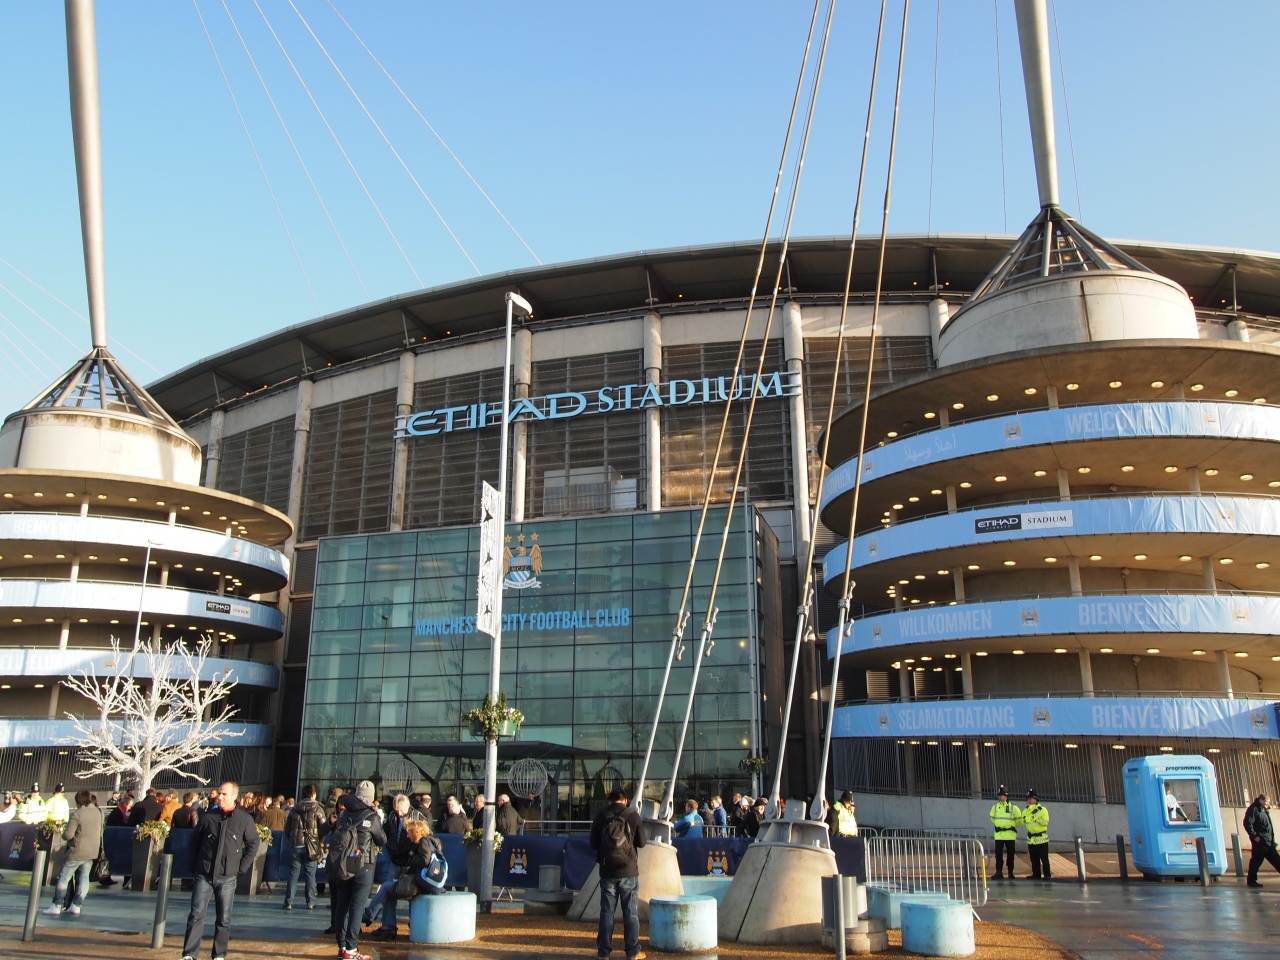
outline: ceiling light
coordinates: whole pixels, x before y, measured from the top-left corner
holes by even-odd
[[[1115,743],[1117,744],[1112,744],[1112,750],[1124,750],[1125,748],[1124,744],[1120,743]]]
[[[54,621],[55,623],[54,618],[45,618],[44,622],[49,623],[53,623]]]
[[[925,575],[921,574],[916,574],[918,575],[914,575],[913,579],[918,580],[923,580],[925,579]]]
[[[99,558],[95,555],[89,555],[88,559],[92,561],[95,561]]]
[[[917,496],[913,496],[908,498],[908,502],[915,503],[919,502],[920,498]]]
[[[912,604],[919,604],[921,600],[917,599],[913,599],[909,601]]]
[[[1121,468],[1122,472],[1133,472],[1136,468],[1132,465],[1123,465]]]
[[[933,495],[941,495],[944,490],[936,488],[929,491]]]
[[[1078,390],[1079,384],[1073,382],[1066,384],[1066,389],[1070,391]]]
[[[1229,398],[1235,398],[1238,394],[1238,390],[1230,389],[1225,392],[1225,396]]]
[[[1043,477],[1048,473],[1044,470],[1038,470],[1034,472],[1034,477]]]
[[[1050,563],[1056,563],[1058,558],[1054,557],[1045,557],[1043,562]]]
[[[1248,653],[1243,651],[1234,652],[1234,656],[1240,658],[1248,658]]]
[[[119,624],[120,621],[117,619],[113,619],[109,621],[112,624]]]
[[[894,669],[899,669],[901,666],[901,661],[897,662],[895,662],[890,666]]]
[[[202,510],[202,515],[206,516],[210,516],[211,512],[208,510],[204,510],[203,512]]]
[[[1189,555],[1181,555],[1179,558],[1180,561],[1185,562],[1192,560],[1192,557]]]
[[[1054,651],[1057,654],[1063,654],[1067,653],[1067,648],[1055,648]]]
[[[65,493],[65,497],[70,498],[75,498],[75,494],[71,492]]]
[[[1064,743],[1063,746],[1066,749],[1077,749],[1079,744],[1074,743]]]
[[[988,656],[988,652],[984,651],[978,651],[974,654],[979,657],[984,657]]]
[[[972,487],[972,483],[967,481],[959,483],[959,486],[963,489],[968,489]]]
[[[1257,397],[1259,398],[1254,398],[1253,403],[1256,404],[1266,404],[1266,397]]]
[[[1280,661],[1280,656],[1272,656],[1271,659],[1274,663]]]
[[[944,659],[956,659],[958,654],[953,653],[944,653]]]
[[[915,663],[915,659],[913,658],[905,658],[902,662],[909,664]]]
[[[1204,385],[1200,383],[1190,385],[1190,390],[1194,392],[1199,392],[1204,389]]]
[[[1193,650],[1192,653],[1195,656],[1201,656],[1205,655],[1206,651],[1204,650]]]
[[[42,683],[36,683],[32,685],[36,689],[43,689],[45,685]]]
[[[1280,487],[1280,480],[1274,480],[1268,482],[1268,486],[1272,488]]]
[[[1117,380],[1109,381],[1109,387],[1113,388],[1113,389],[1121,387],[1123,385],[1122,381]]]
[[[1003,475],[998,475],[994,477],[995,482],[1003,482],[1007,481],[1007,476]]]
[[[1164,387],[1164,382],[1159,380],[1155,380],[1150,384],[1153,389],[1159,389]]]
[[[904,508],[904,504],[900,503],[896,503],[892,505],[894,510],[900,510]]]
[[[1219,470],[1214,468],[1209,468],[1204,471],[1207,476],[1215,476],[1219,474]]]
[[[1158,749],[1163,752],[1172,752],[1174,748],[1171,746],[1162,746]]]
[[[924,418],[929,419],[933,419],[936,417],[936,413],[930,411],[923,414]]]
[[[1091,472],[1091,468],[1086,466],[1082,466],[1077,468],[1077,472],[1081,474],[1087,474]]]
[[[897,431],[890,431],[886,434],[890,438],[895,438],[899,435]]]
[[[1133,556],[1135,560],[1146,560],[1148,555],[1144,554],[1137,554]]]
[[[1108,647],[1099,648],[1101,653],[1108,654],[1113,652],[1113,648]]]
[[[1160,649],[1153,647],[1151,648],[1147,648],[1146,651],[1149,654],[1156,654],[1160,653]]]
[[[933,660],[932,656],[924,655],[919,658],[923,662],[928,662]]]
[[[956,402],[952,404],[952,408],[956,410],[961,410],[965,406],[963,402]]]
[[[1101,555],[1090,555],[1089,559],[1092,561],[1099,561],[1102,559]]]
[[[1033,387],[1028,388],[1024,389],[1024,395],[1033,395],[1037,393],[1037,388]]]
[[[901,585],[907,585],[910,581],[906,579],[902,579],[897,582]]]
[[[128,558],[126,557],[120,557],[118,562],[129,562]]]
[[[1228,565],[1234,562],[1232,558],[1221,558],[1218,562],[1223,565]]]
[[[993,742],[985,741],[982,746],[991,748],[997,745]]]
[[[1246,473],[1240,475],[1240,480],[1245,481],[1250,481],[1254,478],[1253,474]]]
[[[1007,560],[1002,563],[1006,566],[1012,566],[1016,565],[1016,561],[1012,560]]]
[[[89,622],[87,618],[79,618],[78,622],[81,623],[87,623]]]
[[[55,554],[55,558],[60,559],[65,559],[65,554]]]
[[[1021,649],[1015,649],[1011,651],[1013,655],[1024,655],[1025,651]]]
[[[1266,569],[1271,565],[1267,562],[1260,562],[1255,564],[1256,569]]]
[[[1169,465],[1164,468],[1164,472],[1169,474],[1176,473],[1178,469],[1176,466]]]
[[[24,554],[23,557],[25,559],[33,559],[33,555],[31,554]]]
[[[999,399],[998,395],[994,394],[990,394],[985,398],[991,402],[997,401]]]
[[[966,566],[968,570],[972,571],[980,569],[980,566],[977,564],[970,564]]]
[[[104,494],[98,494],[97,497],[98,500],[104,500],[108,497]]]
[[[944,569],[937,570],[938,575],[948,575],[951,571]]]
[[[137,497],[128,497],[128,502],[132,503],[136,503],[137,501]]]

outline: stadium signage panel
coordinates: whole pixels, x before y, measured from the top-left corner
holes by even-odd
[[[759,399],[797,396],[801,390],[800,374],[786,371],[776,371],[757,378],[754,374],[731,377],[705,377],[698,380],[677,379],[659,383],[642,383],[603,387],[596,391],[555,393],[542,397],[512,399],[509,422],[569,419],[579,416],[721,402],[750,400],[753,394]],[[396,438],[428,436],[498,426],[502,416],[502,406],[497,401],[419,411],[396,419]]]

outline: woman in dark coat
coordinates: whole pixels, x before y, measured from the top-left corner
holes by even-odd
[[[414,820],[405,822],[404,829],[410,848],[410,852],[404,871],[416,874],[427,867],[433,856],[443,857],[443,847],[427,822]],[[381,929],[372,935],[372,939],[380,941],[391,941],[397,938],[397,909],[398,899],[393,888],[388,894],[384,905]]]

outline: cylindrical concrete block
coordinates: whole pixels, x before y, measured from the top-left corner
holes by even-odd
[[[901,905],[902,931],[902,945],[905,950],[926,956],[943,957],[971,956],[975,951],[975,944],[972,907],[966,902],[908,902]]]
[[[539,869],[538,890],[542,892],[555,892],[561,890],[562,886],[561,877],[561,867],[557,865],[541,865]]]
[[[465,942],[475,938],[477,899],[475,893],[458,891],[433,894],[422,894],[410,900],[410,931],[409,938],[411,942],[436,944]]]
[[[718,944],[718,902],[713,895],[682,895],[675,897],[655,897],[650,900],[649,934],[650,946],[655,950],[673,953],[692,953],[716,948]]]

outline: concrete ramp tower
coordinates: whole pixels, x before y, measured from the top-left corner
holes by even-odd
[[[1157,274],[1090,231],[1060,209],[1047,20],[1044,0],[1015,0],[1040,205],[1039,213],[970,298],[941,328],[936,355],[940,367],[1016,351],[1089,341],[1141,339],[1198,339],[1193,306],[1183,287]]]

